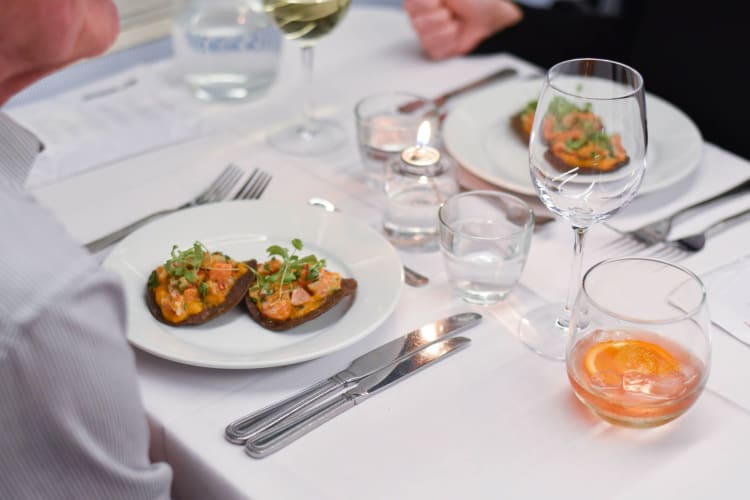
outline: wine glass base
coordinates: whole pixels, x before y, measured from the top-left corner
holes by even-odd
[[[298,124],[273,133],[268,136],[268,143],[275,149],[295,156],[317,155],[331,152],[342,146],[345,141],[345,133],[342,127],[334,121],[322,120],[313,120],[307,125]]]
[[[553,360],[565,360],[565,354],[567,335],[567,324],[563,324],[559,319],[564,307],[560,304],[549,304],[533,310],[522,318],[519,327],[519,337],[524,344],[539,355]]]

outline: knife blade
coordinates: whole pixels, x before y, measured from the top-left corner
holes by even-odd
[[[355,359],[345,369],[326,379],[320,381],[297,394],[233,421],[225,428],[225,438],[233,444],[244,444],[252,436],[263,430],[296,413],[310,404],[336,392],[340,392],[350,387],[355,383],[378,370],[398,362],[418,351],[438,341],[447,335],[454,335],[477,324],[483,317],[477,313],[461,313],[426,324],[415,330],[382,345]]]
[[[263,458],[282,448],[326,422],[383,390],[425,368],[468,346],[471,340],[465,337],[453,337],[436,343],[427,348],[417,352],[398,363],[391,365],[363,378],[355,387],[310,411],[261,432],[249,439],[245,447],[246,453],[255,458]]]
[[[493,82],[499,80],[516,75],[519,72],[514,68],[506,67],[469,83],[447,92],[431,100],[437,108],[441,107],[450,99],[458,95],[480,87]],[[424,105],[424,101],[420,100],[415,100],[402,105],[397,109],[401,112],[410,113],[418,109]]]

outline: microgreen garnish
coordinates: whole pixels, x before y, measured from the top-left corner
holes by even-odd
[[[579,138],[580,139],[574,140],[568,137],[565,141],[566,148],[573,150],[577,150],[581,148],[587,141],[586,135],[584,135]]]
[[[148,283],[148,287],[151,288],[155,288],[159,286],[159,279],[156,271],[152,271],[150,275],[149,276]]]
[[[304,248],[301,240],[295,238],[291,241],[293,250],[277,245],[273,245],[267,248],[266,252],[272,260],[280,260],[280,266],[277,272],[267,274],[272,268],[267,261],[262,267],[263,272],[252,270],[256,276],[256,280],[250,291],[259,290],[262,295],[270,295],[277,286],[280,299],[284,289],[283,285],[298,281],[303,281],[307,283],[316,281],[320,275],[320,270],[325,267],[326,263],[325,259],[318,259],[315,255],[310,254],[300,258],[296,253]]]
[[[582,107],[578,107],[564,98],[556,95],[551,101],[548,108],[548,113],[554,117],[556,121],[560,121],[567,115],[574,112],[585,113],[591,112],[592,107],[590,102],[584,103]]]
[[[178,245],[174,245],[171,251],[171,259],[167,260],[164,266],[167,273],[178,278],[183,278],[191,284],[196,284],[197,274],[207,252],[206,247],[201,243],[196,241],[191,248],[183,251],[179,250]]]
[[[567,100],[561,97],[557,96],[552,99],[549,105],[548,109],[548,113],[554,116],[557,121],[562,120],[562,118],[570,113],[578,110],[579,109]]]
[[[523,113],[535,112],[537,105],[537,100],[532,100],[527,103],[522,112]]]

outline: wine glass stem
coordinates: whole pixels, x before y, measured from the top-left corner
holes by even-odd
[[[311,136],[315,134],[315,129],[312,111],[313,106],[311,96],[313,81],[313,72],[314,54],[312,45],[301,46],[301,57],[304,80],[303,87],[303,120],[300,129],[300,134]]]
[[[556,320],[559,326],[567,328],[572,312],[575,301],[580,287],[582,270],[584,240],[587,233],[587,227],[583,227],[573,226],[574,236],[573,260],[570,274],[566,300],[562,316]]]

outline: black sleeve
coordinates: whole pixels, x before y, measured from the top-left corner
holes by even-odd
[[[626,62],[629,50],[631,30],[626,29],[625,18],[600,15],[583,8],[579,4],[571,2],[558,2],[549,8],[541,9],[519,5],[524,14],[521,22],[494,35],[484,41],[475,49],[474,53],[508,52],[545,68],[564,60],[582,57],[593,57],[611,59]]]

